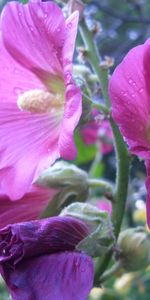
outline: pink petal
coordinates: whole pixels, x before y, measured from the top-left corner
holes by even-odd
[[[6,281],[7,285],[12,296],[12,299],[17,300],[25,300],[29,299],[40,300],[44,299],[45,300],[86,300],[89,293],[92,287],[93,283],[93,275],[94,277],[93,264],[92,259],[88,256],[84,254],[73,252],[67,252],[50,255],[47,255],[36,258],[22,262],[13,270],[3,266],[3,276]]]
[[[122,133],[126,140],[129,146],[129,148],[132,152],[145,158],[150,156],[150,145],[149,130],[150,123],[149,119],[150,113],[150,101],[149,103],[150,95],[149,81],[150,75],[149,67],[150,53],[150,41],[147,41],[146,43],[140,46],[133,48],[126,56],[122,63],[118,66],[113,74],[109,84],[109,92],[112,103],[112,110],[113,116],[115,120],[118,124]]]
[[[51,113],[39,114],[33,114],[26,112],[20,112],[16,105],[13,103],[0,103],[0,138],[1,142],[0,151],[0,187],[3,194],[7,194],[12,199],[19,199],[26,193],[31,185],[31,183],[35,181],[39,173],[46,167],[53,163],[59,156],[57,145],[60,131],[60,116],[55,116]]]
[[[34,2],[30,1],[29,3],[25,5],[15,2],[8,3],[5,8],[2,15],[1,22],[2,35],[4,44],[8,51],[13,57],[17,61],[22,65],[36,74],[40,77],[46,73],[58,73],[62,74],[62,65],[61,61],[62,55],[62,50],[64,43],[66,33],[65,24],[65,20],[63,14],[61,10],[55,3],[51,2]],[[45,72],[42,75],[42,69]]]
[[[41,213],[45,210],[48,205],[49,201],[53,199],[53,198],[56,193],[56,191],[49,189],[42,188],[35,185],[34,185],[28,193],[24,195],[25,196],[17,201],[11,201],[8,197],[4,195],[0,195],[0,228],[2,228],[9,224],[15,224],[13,223],[28,221],[36,219],[40,217]]]
[[[79,16],[79,14],[76,10],[66,21],[66,37],[65,42],[63,48],[63,63],[64,71],[66,82],[67,82],[72,78],[69,79],[69,75],[71,77],[72,71],[72,62],[74,50],[76,37],[77,33]]]
[[[75,146],[73,137],[74,131],[79,121],[82,111],[82,98],[80,89],[73,84],[69,84],[66,88],[66,101],[65,105],[64,118],[62,124],[59,142],[58,147],[59,145],[59,148],[60,156],[68,160],[73,159],[76,157],[77,151],[76,146]]]
[[[10,101],[16,102],[18,98],[19,94],[21,94],[26,91],[38,88],[39,89],[44,90],[46,89],[44,85],[37,76],[29,70],[25,68],[14,60],[9,54],[5,48],[4,48],[0,35],[0,102],[12,102]]]

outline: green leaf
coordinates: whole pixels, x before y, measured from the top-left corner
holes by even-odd
[[[96,146],[97,145],[87,145],[83,142],[82,137],[81,137],[79,132],[77,131],[75,134],[75,142],[78,150],[78,154],[76,159],[76,163],[79,164],[84,164],[89,162],[93,160],[95,156],[97,151]]]

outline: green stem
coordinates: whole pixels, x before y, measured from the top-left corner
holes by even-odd
[[[111,116],[109,120],[113,132],[116,154],[117,173],[116,176],[116,187],[114,197],[112,220],[116,240],[120,231],[121,226],[124,213],[126,200],[127,196],[128,180],[129,170],[129,159],[127,149],[119,130]],[[102,89],[103,94],[107,108],[110,108],[110,102],[108,94],[108,74],[100,65],[100,58],[97,52],[96,44],[93,42],[93,38],[92,34],[88,29],[83,19],[80,24],[80,31],[84,42],[88,52],[88,58],[93,68],[99,79]],[[104,272],[108,266],[112,256],[112,250],[105,254],[103,260],[98,266],[95,273],[95,283],[100,282],[100,277]]]
[[[110,106],[110,103],[108,93],[107,79],[108,75],[108,70],[100,65],[101,59],[98,53],[96,45],[93,39],[93,35],[89,30],[85,23],[84,19],[82,19],[80,23],[80,32],[85,45],[87,50],[87,57],[90,62],[92,62],[92,66],[98,78],[101,85],[102,92],[105,100],[106,105],[109,109]]]
[[[88,179],[88,183],[91,188],[95,188],[99,187],[99,188],[109,192],[112,194],[113,194],[113,186],[108,182],[104,180],[96,179],[91,178],[93,179]]]
[[[111,276],[116,274],[116,273],[122,266],[120,261],[117,261],[109,270],[105,271],[103,275],[102,275],[100,279],[100,283],[101,283],[109,279]]]

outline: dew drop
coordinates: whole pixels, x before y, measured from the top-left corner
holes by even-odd
[[[15,87],[14,89],[14,93],[17,95],[19,95],[22,91],[22,89],[18,87]]]
[[[130,97],[135,98],[135,94],[134,93],[130,95],[132,96]]]
[[[45,20],[48,16],[48,14],[46,12],[44,15]]]
[[[134,80],[130,79],[128,80],[129,84],[132,84],[134,82],[132,81]]]
[[[145,90],[142,88],[141,88],[139,89],[139,93],[141,93]]]
[[[14,70],[15,75],[16,74],[20,73],[19,72],[19,71],[16,67]]]
[[[67,25],[67,28],[71,29],[72,27],[72,23],[70,21]]]
[[[29,29],[33,32],[34,30],[33,26],[29,25]]]
[[[19,10],[18,15],[21,16],[22,16],[22,14]]]
[[[65,77],[67,85],[68,84],[70,83],[72,76],[70,72],[66,72]]]

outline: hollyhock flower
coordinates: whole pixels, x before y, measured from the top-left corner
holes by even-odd
[[[129,146],[129,150],[133,153],[140,156],[144,158],[150,158],[150,101],[149,103],[150,95],[150,83],[149,85],[150,73],[149,65],[150,57],[150,39],[148,39],[145,44],[138,46],[134,48],[129,52],[121,63],[116,69],[113,74],[110,80],[109,87],[109,93],[112,103],[112,113],[113,117],[120,128],[121,132],[125,138]]]
[[[86,225],[82,222],[76,219],[69,217],[61,217],[60,216],[41,220],[16,224],[8,226],[0,230],[0,259],[1,273],[6,283],[13,300],[25,300],[29,299],[40,300],[42,299],[47,300],[59,299],[57,300],[85,300],[89,293],[93,282],[93,263],[91,257],[75,250],[77,244],[88,235],[89,231]]]
[[[39,218],[44,210],[46,209],[50,201],[51,201],[58,191],[57,191],[53,189],[49,189],[33,185],[28,193],[27,193],[20,199],[16,201],[13,201],[9,199],[7,195],[0,194],[0,228],[2,228],[9,224],[20,222],[33,220]]]
[[[103,119],[101,118],[101,114],[95,109],[94,108],[91,114],[91,118],[87,124],[86,124],[82,127],[80,132],[83,139],[84,143],[88,145],[95,144],[97,143],[95,142],[99,142],[99,145],[100,151],[102,154],[106,154],[111,152],[113,148],[112,139],[112,133],[108,120]]]
[[[78,19],[78,12],[73,13],[66,21],[61,10],[54,2],[41,2],[37,0],[24,5],[17,2],[11,2],[6,5],[2,13],[0,21],[1,30],[0,41],[0,140],[0,187],[3,193],[8,195],[12,199],[19,199],[26,193],[31,184],[35,181],[41,170],[51,164],[60,156],[66,159],[74,159],[76,155],[76,148],[73,139],[73,132],[79,120],[81,113],[81,96],[80,89],[76,87],[72,78],[72,59],[77,29]]]

